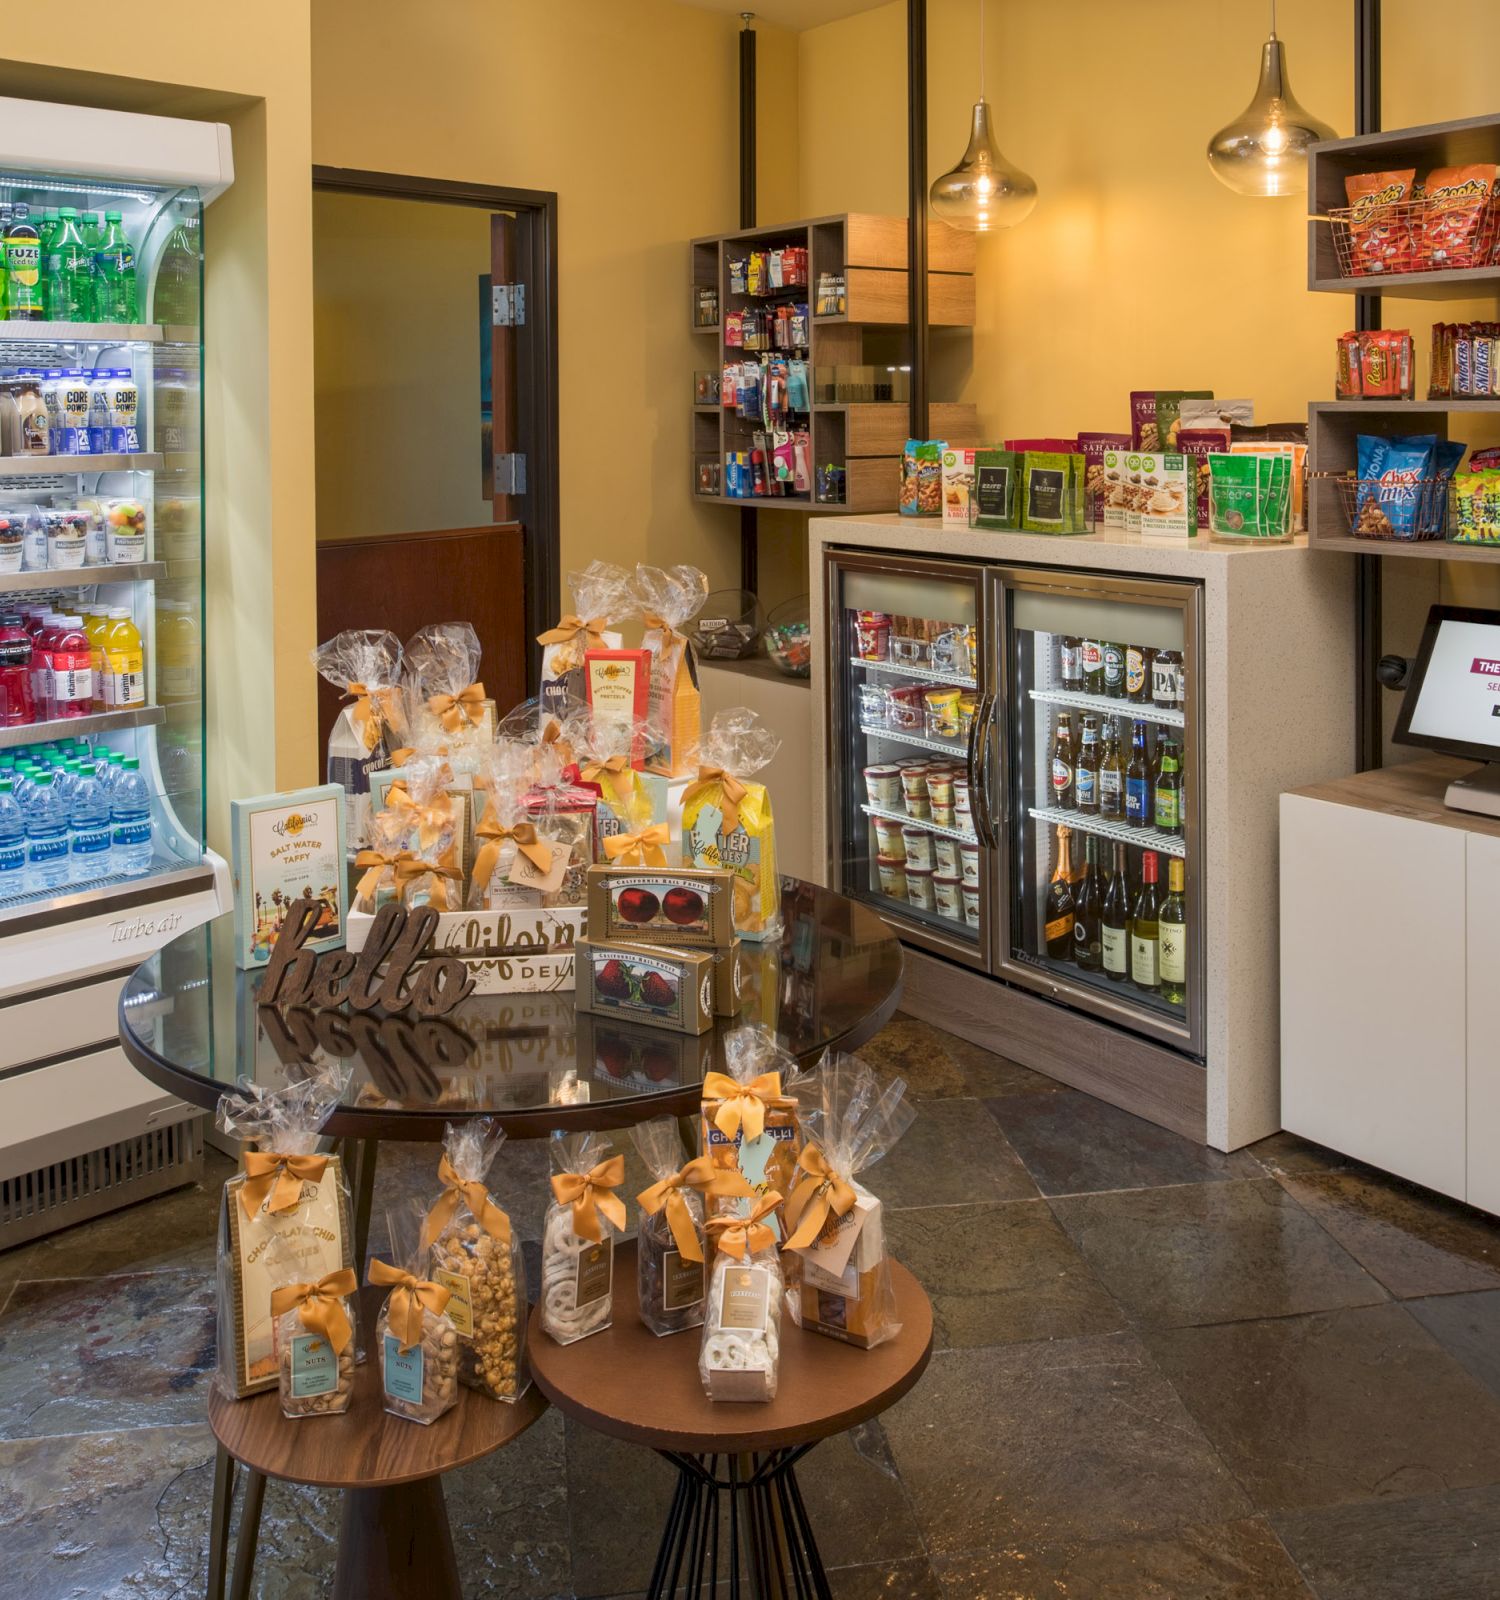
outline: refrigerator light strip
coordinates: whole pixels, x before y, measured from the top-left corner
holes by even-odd
[[[918,680],[971,689],[978,688],[975,677],[955,674],[917,665],[870,659],[856,656],[850,658],[850,665],[876,672]]]
[[[1029,694],[1033,700],[1069,707],[1075,707],[1127,720],[1137,720],[1176,727],[1186,726],[1184,712],[1159,709],[1150,704],[1143,704],[1073,691],[1054,689],[1032,689]]]
[[[907,731],[861,724],[860,731],[868,736],[950,755],[962,762],[967,760],[968,748],[964,742],[943,740]]]
[[[917,827],[941,835],[957,839],[964,843],[975,844],[979,842],[974,832],[938,824],[928,819],[917,818],[902,810],[879,807],[863,801],[860,809],[869,816]]]
[[[1112,819],[1097,819],[1087,814],[1058,807],[1030,807],[1030,814],[1033,819],[1051,826],[1065,825],[1079,832],[1090,833],[1136,846],[1153,849],[1160,853],[1186,859],[1185,841],[1179,836],[1167,834],[1154,828],[1136,828]]]

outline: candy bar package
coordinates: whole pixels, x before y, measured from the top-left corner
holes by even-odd
[[[880,1160],[909,1128],[916,1114],[904,1098],[906,1084],[899,1078],[883,1086],[860,1058],[827,1052],[815,1072],[801,1076],[791,1087],[806,1140],[784,1208],[785,1249],[791,1314],[798,1326],[869,1349],[894,1337],[900,1329],[883,1228],[882,1203],[859,1182],[859,1176]]]
[[[946,446],[945,441],[909,439],[904,447],[902,457],[902,472],[898,509],[902,515],[935,517],[941,514],[941,498],[942,456]]]
[[[520,1240],[486,1185],[506,1134],[494,1118],[477,1118],[447,1125],[437,1174],[442,1190],[423,1222],[422,1243],[429,1253],[428,1271],[432,1280],[450,1292],[445,1309],[458,1337],[458,1380],[502,1402],[514,1402],[528,1387],[525,1332],[528,1302],[525,1266]]]
[[[715,1249],[701,1336],[699,1368],[705,1392],[712,1401],[761,1402],[775,1399],[778,1384],[780,1325],[784,1286],[775,1233],[766,1221],[780,1203],[781,1195],[773,1190],[759,1197],[746,1217],[720,1215],[710,1218],[705,1227]]]
[[[1414,266],[1415,244],[1411,202],[1416,169],[1350,175],[1344,182],[1350,210],[1347,226],[1348,271],[1352,275],[1410,272]]]
[[[311,657],[321,676],[336,687],[347,699],[330,733],[327,748],[326,781],[341,785],[346,795],[346,840],[351,851],[366,843],[371,773],[390,766],[392,749],[406,742],[406,716],[401,689],[403,665],[401,644],[392,633],[378,630],[349,630],[316,647]]]
[[[368,1283],[391,1289],[377,1316],[375,1333],[386,1412],[428,1426],[458,1403],[459,1338],[447,1308],[452,1297],[448,1288],[428,1276],[429,1251],[421,1243],[425,1219],[420,1203],[414,1201],[386,1213],[394,1264],[372,1258],[367,1273]]]
[[[1096,528],[1105,525],[1105,504],[1107,491],[1105,453],[1115,455],[1118,472],[1118,453],[1129,449],[1131,441],[1128,435],[1108,433],[1079,433],[1076,447],[1084,460],[1084,520],[1087,527]]]
[[[726,869],[646,865],[638,867],[595,864],[587,872],[587,924],[593,939],[729,948],[735,941],[733,875]]]
[[[701,1108],[702,1146],[717,1170],[738,1174],[758,1198],[771,1190],[788,1192],[802,1143],[796,1102],[782,1087],[796,1074],[796,1061],[781,1047],[773,1030],[756,1024],[732,1030],[723,1041],[724,1070],[711,1072],[704,1078]],[[709,1206],[710,1215],[725,1213],[743,1216],[750,1210],[747,1200],[729,1194],[712,1197]],[[778,1217],[769,1220],[778,1237],[782,1234]]]
[[[352,1399],[355,1359],[356,1275],[351,1267],[340,1268],[308,1281],[296,1249],[285,1236],[271,1239],[267,1252],[267,1273],[273,1285],[271,1296],[272,1326],[282,1412],[289,1418],[339,1414],[347,1410]]]
[[[554,1134],[550,1142],[552,1202],[545,1213],[542,1245],[541,1326],[558,1343],[569,1344],[610,1327],[612,1320],[612,1275],[615,1236],[626,1229],[625,1203],[613,1192],[624,1179],[624,1160],[601,1133],[580,1133],[568,1135]]]
[[[346,1092],[349,1074],[347,1068],[322,1068],[276,1089],[241,1079],[237,1093],[222,1096],[215,1116],[219,1131],[257,1148],[245,1150],[242,1171],[224,1183],[219,1220],[217,1264],[217,1387],[229,1398],[240,1398],[278,1385],[271,1270],[275,1259],[294,1264],[296,1280],[317,1283],[352,1264],[353,1230],[349,1191],[338,1155],[318,1153],[321,1127]]]
[[[574,599],[574,611],[563,614],[556,626],[536,636],[543,649],[540,699],[543,712],[557,715],[563,696],[585,700],[584,657],[588,648],[617,649],[623,645],[623,636],[612,626],[634,615],[630,575],[620,565],[596,560],[582,571],[568,574],[568,585]]]
[[[638,564],[635,574],[634,596],[644,624],[643,646],[651,653],[646,769],[669,777],[685,775],[696,761],[701,727],[701,701],[693,647],[685,631],[704,605],[710,588],[707,576],[698,569],[687,565],[664,569]]]
[[[404,684],[413,745],[426,750],[443,746],[456,770],[473,770],[464,753],[493,740],[496,715],[494,702],[486,697],[479,675],[481,649],[474,627],[465,621],[427,625],[408,640],[404,648]]]
[[[774,829],[770,796],[766,786],[753,779],[774,757],[781,739],[769,729],[761,726],[755,713],[742,708],[717,712],[702,740],[698,776],[683,793],[683,860],[692,867],[729,869],[734,875],[733,898],[735,931],[744,938],[758,940],[774,937],[780,929],[780,882],[776,864]]]

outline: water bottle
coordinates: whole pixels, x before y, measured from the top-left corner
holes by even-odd
[[[126,757],[121,763],[121,772],[111,798],[112,834],[112,870],[117,874],[129,877],[145,875],[151,870],[153,853],[150,793],[136,757]]]
[[[25,812],[26,861],[32,887],[38,889],[55,889],[66,883],[69,869],[69,820],[67,808],[56,788],[53,773],[37,773],[33,780],[35,788]]]
[[[27,869],[26,830],[22,811],[13,794],[11,779],[0,777],[0,901],[24,893],[30,885]]]
[[[111,870],[112,836],[112,800],[92,772],[86,768],[74,773],[70,807],[71,830],[70,877],[73,882],[87,882],[103,877]]]

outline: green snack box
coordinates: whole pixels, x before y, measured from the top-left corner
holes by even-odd
[[[1085,461],[1082,455],[1028,451],[1023,454],[1020,473],[1021,527],[1027,531],[1055,534],[1084,533],[1083,493]]]
[[[971,525],[994,530],[1015,530],[1019,525],[1017,518],[1017,482],[1019,459],[1015,452],[996,449],[975,451],[974,468],[975,479],[971,503]]]

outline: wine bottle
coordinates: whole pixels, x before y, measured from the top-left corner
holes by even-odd
[[[1075,897],[1072,882],[1070,855],[1071,828],[1060,825],[1057,829],[1058,859],[1046,897],[1044,941],[1045,954],[1052,960],[1069,961],[1073,954]]]
[[[1183,859],[1173,857],[1168,862],[1168,893],[1161,906],[1159,914],[1159,950],[1162,999],[1174,1007],[1185,1008],[1187,999],[1187,938],[1185,897],[1184,893],[1185,869]]]
[[[1130,899],[1128,882],[1126,845],[1117,841],[1114,846],[1114,865],[1104,896],[1101,914],[1101,948],[1103,969],[1109,980],[1122,983],[1129,977]]]
[[[1160,989],[1158,881],[1158,855],[1154,850],[1144,850],[1142,856],[1142,882],[1136,898],[1131,920],[1131,979],[1135,986],[1144,991],[1154,993]]]
[[[1095,972],[1102,970],[1102,896],[1097,838],[1091,835],[1085,839],[1085,860],[1083,876],[1074,891],[1074,960],[1081,970]]]

